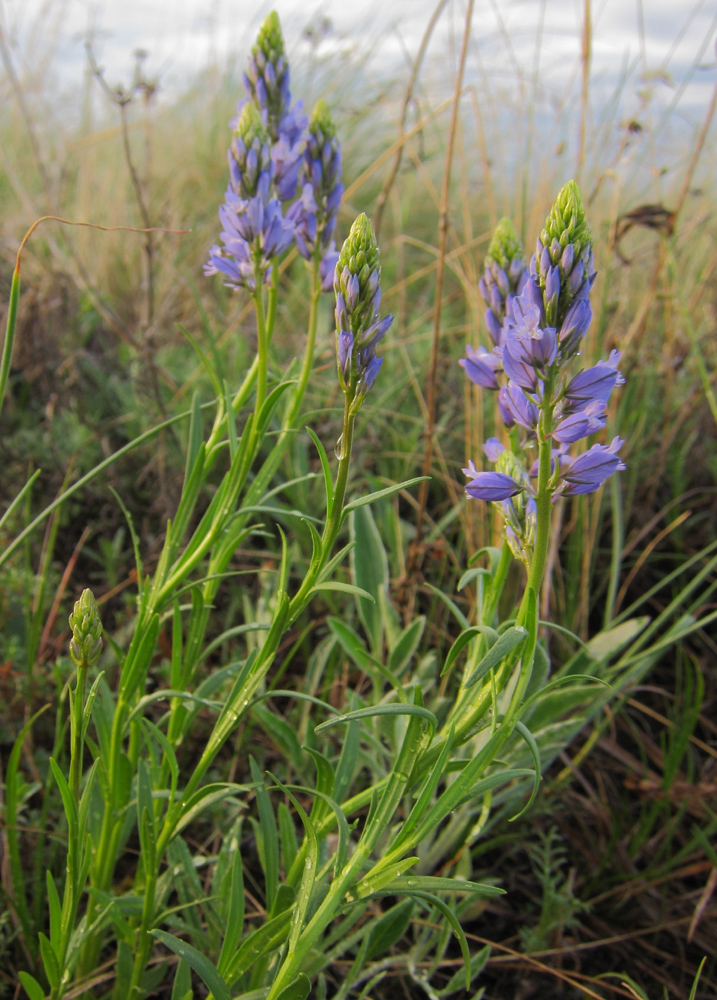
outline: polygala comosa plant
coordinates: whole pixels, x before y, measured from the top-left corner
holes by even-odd
[[[136,563],[136,601],[129,626],[109,635],[91,590],[84,590],[71,615],[69,653],[57,667],[59,697],[54,742],[43,783],[27,790],[22,748],[38,716],[22,727],[5,767],[5,887],[25,959],[19,978],[30,1000],[88,997],[136,1000],[160,990],[178,1000],[209,994],[216,1000],[295,1000],[376,996],[387,970],[401,970],[421,996],[446,997],[472,988],[489,956],[469,943],[463,925],[480,920],[487,899],[503,893],[501,870],[482,871],[473,844],[532,805],[545,769],[586,725],[648,671],[661,649],[700,626],[672,605],[651,624],[631,607],[591,640],[552,663],[538,608],[558,506],[595,491],[625,467],[616,433],[586,447],[586,440],[609,429],[611,396],[623,383],[618,352],[581,368],[581,350],[592,319],[593,243],[580,192],[571,180],[560,191],[528,263],[512,222],[502,219],[489,246],[481,287],[488,346],[467,347],[461,363],[469,380],[493,395],[504,427],[483,446],[491,471],[474,454],[466,469],[469,514],[490,519],[497,510],[505,532],[473,555],[458,585],[470,600],[433,589],[450,618],[449,649],[439,656],[428,648],[425,615],[401,616],[391,591],[381,521],[401,536],[397,505],[423,477],[365,492],[352,479],[352,454],[393,361],[383,353],[400,335],[382,306],[381,256],[371,219],[360,213],[343,242],[341,128],[325,99],[308,116],[292,97],[290,71],[278,16],[271,12],[257,35],[228,141],[228,177],[218,236],[203,270],[253,307],[257,351],[245,370],[226,376],[187,330],[213,392],[140,438],[149,441],[170,425],[183,442],[184,482],[158,552],[145,553],[126,510]],[[281,370],[273,338],[290,255],[308,306],[303,320],[293,300],[292,324],[306,323],[302,354]],[[340,435],[321,440],[331,422],[305,410],[307,387],[321,383],[342,405]],[[18,818],[31,796],[42,796],[42,824],[58,816],[56,828],[24,833]],[[241,577],[239,549],[260,544],[264,553],[256,589]],[[5,350],[12,351],[20,270],[15,273]],[[704,566],[688,584],[696,607],[708,591]],[[239,585],[230,622],[220,618],[222,594]],[[303,441],[310,457],[297,476],[290,456]],[[323,298],[332,294],[335,323],[327,329]],[[331,364],[316,367],[317,346],[331,349]],[[14,556],[27,531],[0,555],[0,565]],[[89,479],[120,459],[130,446],[98,466]],[[521,581],[518,600],[506,585],[509,574]],[[295,506],[316,485],[321,500]],[[461,960],[446,974],[445,955]],[[3,394],[10,356],[3,357]]]

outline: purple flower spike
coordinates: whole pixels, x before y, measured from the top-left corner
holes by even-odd
[[[594,493],[614,472],[625,470],[625,464],[618,458],[617,453],[624,442],[617,436],[609,446],[595,445],[572,462],[569,469],[563,474],[563,480],[566,485],[562,492],[567,496]]]
[[[497,472],[479,472],[472,481],[468,483],[465,489],[469,498],[478,499],[490,502],[506,500],[523,491],[524,487],[519,484],[511,477],[505,474]]]
[[[360,215],[355,221],[339,255],[334,272],[334,288],[336,296],[337,364],[340,385],[352,403],[358,407],[373,384],[381,366],[381,361],[376,355],[376,347],[385,335],[393,320],[391,315],[380,318],[378,311],[380,300],[380,271],[379,252],[373,227],[365,215]]]
[[[491,240],[486,258],[484,275],[479,282],[479,290],[488,308],[485,316],[487,329],[495,345],[499,347],[501,340],[501,326],[511,301],[521,292],[527,277],[527,271],[521,243],[512,223],[508,218],[503,218],[499,223]]]
[[[501,359],[494,353],[488,351],[480,345],[476,351],[470,345],[466,345],[466,351],[467,357],[460,360],[459,364],[463,367],[469,379],[477,385],[490,390],[497,390],[499,386],[497,376],[501,369]]]
[[[301,161],[303,190],[300,199],[289,209],[289,215],[296,224],[297,234],[297,247],[304,258],[310,261],[318,249],[323,251],[328,247],[335,227],[336,217],[344,190],[341,181],[341,150],[327,102],[320,100],[315,107],[309,124],[306,145]]]

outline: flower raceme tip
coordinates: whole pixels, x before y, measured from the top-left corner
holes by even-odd
[[[520,245],[513,228],[503,219],[491,242],[480,289],[487,306],[486,325],[493,343],[492,349],[468,347],[460,363],[471,381],[483,388],[497,392],[498,409],[506,427],[522,430],[521,450],[541,442],[545,477],[540,487],[554,498],[595,492],[610,475],[626,467],[617,454],[623,443],[618,437],[608,446],[597,444],[579,456],[571,456],[568,447],[606,427],[608,403],[613,389],[625,382],[618,368],[619,351],[570,377],[568,367],[579,351],[591,321],[590,291],[595,278],[590,231],[578,187],[571,180],[561,190],[549,214],[525,274],[520,275]],[[537,493],[519,459],[493,438],[486,443],[486,456],[498,466],[494,472],[479,472],[472,462],[464,471],[469,480],[466,490],[468,497],[493,502],[501,508],[512,550],[525,560],[527,540],[534,537],[534,519],[529,509]],[[529,475],[537,477],[539,464],[536,460]],[[521,549],[516,553],[517,524]],[[552,440],[550,455],[543,449]]]

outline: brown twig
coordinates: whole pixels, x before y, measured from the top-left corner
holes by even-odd
[[[403,140],[405,136],[405,122],[420,68],[431,37],[440,16],[449,0],[439,0],[437,5],[424,33],[403,97],[399,126],[399,139]],[[402,161],[404,146],[404,142],[400,141],[393,163],[385,179],[377,199],[373,222],[376,235],[378,238],[380,230],[384,208]]]
[[[589,86],[591,51],[591,0],[584,0],[584,13],[583,28],[581,38],[581,65],[582,69],[581,86],[579,144],[576,171],[576,176],[580,178],[585,159]]]
[[[436,405],[436,384],[440,335],[441,311],[449,221],[449,200],[451,171],[463,77],[475,0],[469,0],[466,13],[465,26],[454,94],[442,186],[439,226],[439,245],[430,364],[428,376],[426,444],[422,475],[429,475],[433,454],[433,437],[435,429]],[[419,505],[416,519],[413,564],[420,548],[422,523],[428,496],[428,481],[423,481],[419,491]]]

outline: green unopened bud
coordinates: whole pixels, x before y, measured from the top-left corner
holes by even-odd
[[[328,104],[324,99],[320,99],[316,104],[313,110],[309,124],[309,129],[311,133],[315,135],[320,132],[325,140],[332,140],[336,135],[336,128],[332,118]]]
[[[280,56],[284,55],[285,49],[283,36],[277,11],[272,11],[265,19],[259,31],[253,51],[254,55],[261,53],[269,64],[276,64]]]
[[[489,245],[487,257],[508,273],[512,262],[516,258],[523,259],[523,246],[511,220],[504,216],[497,225]]]
[[[377,242],[373,227],[366,214],[362,213],[355,220],[339,255],[337,271],[342,272],[347,267],[351,275],[358,275],[360,281],[366,281],[372,272],[377,272],[380,278],[380,256]]]
[[[496,471],[509,476],[517,482],[522,484],[527,482],[527,475],[525,466],[519,457],[509,449],[505,448],[499,455],[496,462]]]
[[[247,102],[244,106],[236,126],[236,133],[248,149],[253,148],[258,152],[264,145],[270,145],[270,137],[259,110],[253,103]]]
[[[80,598],[75,604],[73,611],[69,618],[69,624],[72,631],[72,637],[69,644],[70,654],[76,666],[85,669],[95,665],[102,650],[102,635],[103,629],[97,605],[92,590],[85,589]]]
[[[573,244],[575,259],[579,258],[584,249],[592,243],[591,230],[586,220],[584,205],[580,191],[576,183],[571,180],[563,186],[546,220],[544,229],[540,235],[544,247],[551,248],[555,239],[563,250],[568,244]]]

